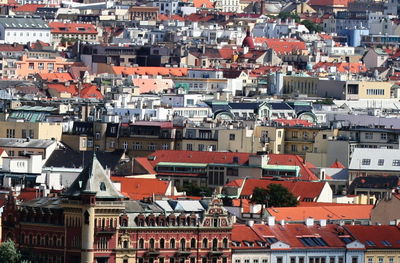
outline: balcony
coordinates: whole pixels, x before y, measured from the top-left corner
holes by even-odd
[[[149,248],[145,255],[148,257],[158,257],[160,253],[159,249],[153,248]]]
[[[190,249],[186,248],[187,249],[179,249],[176,253],[175,255],[178,257],[188,257],[191,253]]]
[[[218,257],[222,256],[224,252],[223,251],[221,248],[214,248],[208,253],[209,257]]]
[[[114,227],[95,227],[94,231],[96,235],[97,234],[112,234],[116,233],[117,229]]]

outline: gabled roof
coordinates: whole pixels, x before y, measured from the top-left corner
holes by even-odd
[[[102,94],[99,89],[96,85],[88,84],[90,83],[86,83],[82,85],[82,88],[79,95],[81,95],[78,97],[85,98],[94,98],[100,100],[104,98],[103,94]]]
[[[262,241],[266,243],[263,237],[258,235],[257,234],[252,228],[246,225],[242,224],[234,224],[232,230],[232,234],[231,239],[233,243],[233,244],[232,248],[236,250],[239,249],[239,250],[252,249],[267,249],[263,246],[260,246],[260,242],[256,242],[258,241]]]
[[[310,199],[314,200],[319,197],[325,185],[325,182],[317,182],[295,181],[283,181],[279,180],[257,179],[247,179],[240,194],[242,196],[251,196],[255,188],[259,187],[260,188],[267,188],[271,184],[279,184],[285,187],[295,196],[299,198],[299,201],[302,201],[306,199]],[[224,186],[233,186],[238,184],[233,181]]]
[[[337,168],[344,169],[346,168],[342,163],[337,160],[335,162],[331,164],[332,165],[328,167],[330,168]]]
[[[159,179],[136,178],[120,177],[115,176],[110,179],[117,182],[120,182],[121,186],[121,192],[126,193],[131,199],[136,200],[142,200],[143,198],[152,197],[153,195],[165,197],[169,185],[169,181],[163,181]]]
[[[38,10],[37,9],[46,6],[43,4],[27,4],[16,7],[13,11],[16,13],[34,13]]]
[[[312,206],[288,207],[267,208],[268,213],[273,216],[274,216],[277,221],[283,220],[290,221],[304,221],[310,217],[317,219],[336,220],[369,220],[370,218],[373,205],[358,205],[348,204],[346,205],[340,205],[318,206],[320,205]]]
[[[96,198],[103,199],[120,199],[124,197],[116,188],[108,176],[100,163],[97,159],[96,155],[94,154],[92,159],[88,166],[81,172],[72,184],[65,193],[65,196],[70,197],[78,197],[82,194],[89,193],[94,194]]]
[[[252,228],[259,236],[268,237],[275,237],[277,240],[289,245],[291,249],[292,248],[310,248],[314,249],[319,248],[345,248],[346,244],[339,236],[336,230],[338,226],[337,225],[329,224],[323,227],[318,225],[308,226],[304,224],[292,224],[278,225],[270,226],[262,224],[255,224]],[[306,243],[301,241],[301,238],[313,238],[320,238],[324,241],[325,245],[312,246],[312,247],[306,245]]]
[[[303,50],[307,50],[307,48],[305,42],[300,41],[291,39],[272,39],[260,37],[255,37],[254,40],[256,44],[260,45],[264,44],[269,48],[273,49],[277,54],[290,54],[290,53],[299,51]]]
[[[177,68],[155,67],[129,67],[117,66],[113,66],[112,69],[115,75],[144,75],[159,76],[157,75],[166,76],[175,76],[180,77],[187,76],[188,70],[187,68]]]
[[[154,168],[159,162],[169,162],[190,163],[223,164],[234,164],[234,158],[237,157],[237,164],[242,165],[248,162],[250,153],[223,152],[194,151],[172,150],[158,150],[149,155],[149,159],[154,159],[149,161]]]
[[[367,249],[378,249],[376,248],[385,249],[400,249],[400,232],[398,226],[380,225],[371,225],[367,226],[357,225],[347,225],[343,227],[355,238],[365,245]]]
[[[51,81],[49,82],[56,80],[59,82],[73,81],[71,74],[70,76],[70,73],[61,73],[55,72],[53,73],[38,73],[38,75],[41,79],[47,81]]]
[[[94,25],[85,23],[70,23],[54,22],[50,22],[49,25],[51,28],[51,33],[56,34],[97,34],[97,31]]]
[[[397,175],[392,175],[394,176],[367,176],[357,177],[353,180],[348,189],[348,193],[353,194],[356,188],[367,189],[384,189],[388,190],[397,188],[399,184],[399,179]]]

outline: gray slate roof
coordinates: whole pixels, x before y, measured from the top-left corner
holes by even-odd
[[[0,19],[0,25],[1,25],[6,29],[41,29],[45,29],[50,30],[50,28],[48,25],[44,20],[39,17],[35,17],[13,16],[1,16]]]
[[[26,140],[28,139],[8,138],[0,138],[0,148],[7,148],[11,147],[16,148],[33,148],[44,149],[56,143],[56,141],[52,140],[32,139]]]
[[[116,188],[108,176],[100,163],[94,154],[91,162],[78,176],[67,191],[66,190],[65,196],[73,197],[77,197],[81,195],[81,193],[95,193],[96,198],[107,199],[119,199],[124,197]]]

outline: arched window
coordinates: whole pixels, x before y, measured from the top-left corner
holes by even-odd
[[[141,238],[139,241],[139,248],[142,249],[144,248],[144,239]]]
[[[128,240],[124,240],[123,243],[123,248],[129,248],[129,241]]]
[[[180,246],[181,250],[184,250],[186,247],[186,240],[182,238],[180,241]]]
[[[217,250],[218,246],[218,240],[215,238],[214,237],[212,244],[212,248],[213,250]]]
[[[202,244],[203,248],[207,248],[208,246],[208,241],[205,237],[202,242]]]
[[[171,239],[170,242],[170,248],[175,248],[175,239]]]
[[[45,237],[45,244],[43,245],[48,246],[49,246],[49,238],[47,234]]]
[[[161,249],[165,248],[165,241],[162,237],[160,240],[160,248],[163,248]]]
[[[196,248],[196,240],[197,239],[193,238],[191,240],[191,247],[192,249]]]
[[[53,236],[53,243],[52,241],[53,245],[53,246],[57,246],[57,237],[55,236]]]
[[[37,234],[36,239],[36,243],[38,246],[42,245],[41,242],[41,238],[39,234]]]
[[[228,248],[228,240],[229,239],[225,238],[223,240],[223,248]]]
[[[33,245],[33,237],[31,233],[29,236],[29,245]]]
[[[155,242],[153,238],[151,238],[149,242],[149,245],[151,249],[154,249],[155,247]]]

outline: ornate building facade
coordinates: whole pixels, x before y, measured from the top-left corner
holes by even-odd
[[[12,239],[20,250],[39,262],[132,263],[231,263],[231,254],[230,245],[232,225],[232,220],[222,206],[220,200],[204,201],[184,200],[180,201],[166,200],[145,203],[141,201],[129,200],[122,195],[115,187],[98,160],[94,157],[92,163],[82,172],[71,186],[61,197],[41,198],[26,202],[20,202],[10,193],[3,214],[3,240]]]

